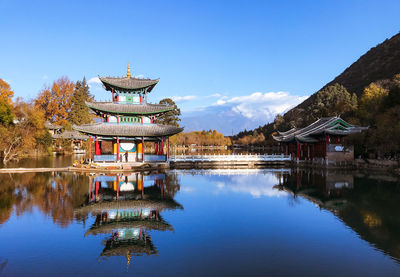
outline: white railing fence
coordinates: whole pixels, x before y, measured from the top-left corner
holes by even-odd
[[[270,154],[272,155],[267,154],[259,155],[258,154],[252,155],[246,155],[239,154],[235,155],[171,155],[169,160],[172,162],[205,162],[234,161],[273,161],[291,161],[291,155],[275,154]]]

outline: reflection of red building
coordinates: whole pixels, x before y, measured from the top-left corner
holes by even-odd
[[[150,255],[158,253],[152,241],[150,232],[155,230],[158,231],[172,231],[174,228],[162,219],[161,212],[165,209],[182,209],[181,205],[175,202],[173,198],[175,191],[171,185],[167,186],[165,174],[161,174],[146,176],[141,173],[133,173],[128,175],[116,175],[112,176],[102,175],[89,177],[89,187],[87,203],[81,207],[75,210],[76,214],[86,215],[90,213],[95,217],[95,221],[91,227],[86,231],[85,236],[91,235],[96,236],[102,234],[108,234],[109,236],[104,242],[105,247],[100,255],[104,257],[115,256],[125,256],[129,265],[132,256],[143,255]]]
[[[354,178],[352,174],[348,174],[341,172],[338,175],[333,172],[329,174],[326,172],[318,170],[314,172],[310,170],[298,170],[290,174],[284,174],[279,178],[280,182],[279,185],[275,186],[276,189],[284,190],[296,196],[301,196],[323,208],[324,208],[334,211],[337,207],[334,205],[339,205],[343,203],[343,193],[354,188]]]
[[[352,148],[345,148],[343,142],[344,137],[351,134],[358,133],[367,128],[365,127],[359,127],[348,123],[339,117],[327,117],[318,120],[305,128],[299,129],[294,128],[285,132],[278,132],[278,135],[272,137],[279,142],[281,151],[287,155],[290,155],[298,161],[304,160],[316,162],[323,162],[327,164],[332,163],[353,161],[354,157],[354,153]]]

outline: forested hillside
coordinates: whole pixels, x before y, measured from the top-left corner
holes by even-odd
[[[374,154],[380,156],[397,156],[400,150],[400,143],[398,139],[392,140],[396,136],[400,136],[400,60],[400,33],[372,48],[337,77],[300,104],[283,115],[278,115],[273,123],[267,124],[254,130],[241,132],[233,138],[237,141],[252,141],[246,138],[262,133],[266,140],[262,142],[258,141],[254,144],[274,144],[271,134],[277,130],[284,131],[292,127],[304,127],[320,117],[338,115],[353,123],[371,127],[369,131],[358,137],[356,153],[361,155]]]

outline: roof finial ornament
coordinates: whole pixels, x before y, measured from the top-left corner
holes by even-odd
[[[131,77],[130,66],[129,61],[128,63],[127,72],[126,76],[130,78]]]

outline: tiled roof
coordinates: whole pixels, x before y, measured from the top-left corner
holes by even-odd
[[[147,92],[150,92],[158,82],[160,80],[158,79],[141,79],[130,77],[101,77],[99,76],[100,81],[102,82],[105,88],[105,89],[110,91],[113,89],[119,91],[136,91],[142,89],[147,88]]]
[[[339,117],[326,117],[319,119],[305,128],[299,129],[294,128],[286,132],[278,132],[279,135],[273,137],[276,141],[283,142],[297,141],[302,142],[315,142],[319,141],[314,136],[324,134],[343,135],[347,135],[360,132],[364,130],[368,129],[368,127],[361,127],[349,124],[345,121]]]
[[[98,124],[82,125],[78,126],[74,124],[73,129],[80,132],[90,135],[104,136],[113,137],[119,136],[120,137],[153,137],[170,136],[180,132],[184,129],[173,126],[157,124],[126,124],[122,123],[118,124],[112,123],[96,123]]]
[[[165,199],[163,200],[128,200],[106,201],[102,201],[82,206],[74,210],[74,214],[82,214],[84,215],[90,213],[101,213],[105,210],[118,209],[156,209],[160,211],[164,210],[168,210],[183,209],[182,205],[178,203],[172,199]]]
[[[147,219],[140,218],[125,220],[111,220],[106,222],[102,222],[99,224],[95,223],[85,234],[85,236],[90,235],[106,234],[110,233],[114,230],[118,229],[131,228],[142,228],[148,230],[157,230],[164,231],[168,230],[173,231],[173,227],[162,219],[159,214],[159,220]]]
[[[156,104],[122,104],[110,102],[86,102],[86,105],[93,110],[102,112],[106,113],[127,115],[134,114],[142,115],[145,114],[157,114],[169,111],[174,108],[168,105]]]
[[[54,134],[53,137],[55,139],[70,139],[75,140],[73,139],[80,140],[87,140],[89,137],[80,133],[77,131],[65,131],[60,134]]]

